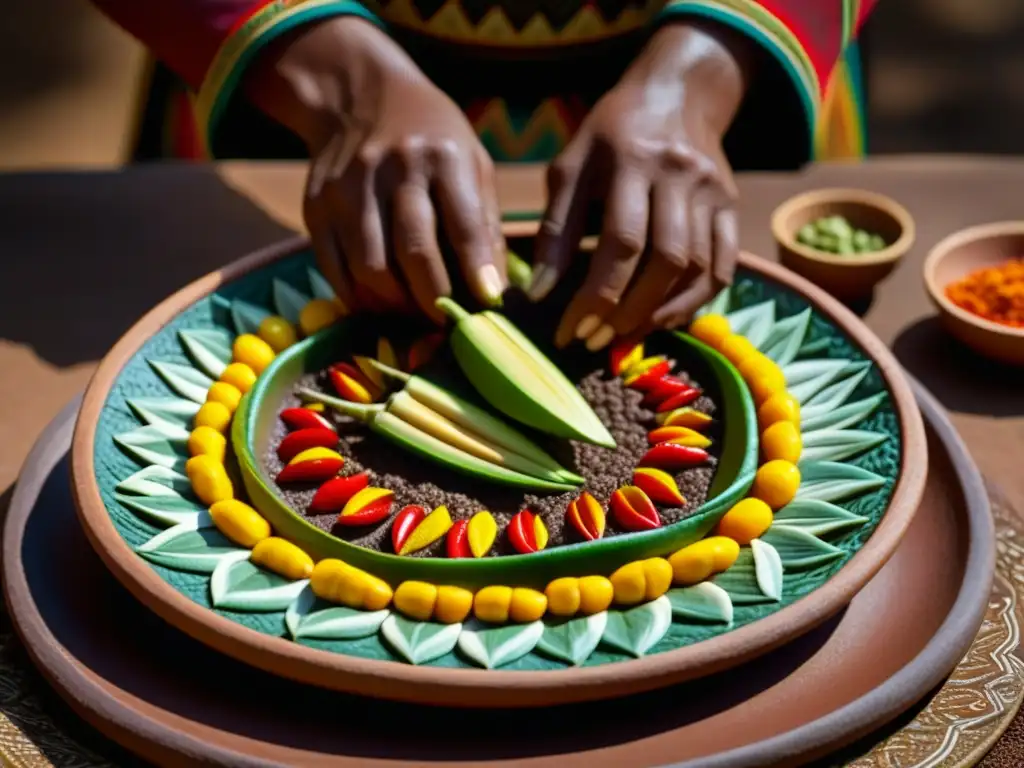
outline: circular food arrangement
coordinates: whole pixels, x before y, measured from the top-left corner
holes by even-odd
[[[175,311],[118,368],[87,436],[93,477],[79,484],[79,507],[93,543],[123,581],[159,597],[146,604],[174,620],[179,609],[202,618],[194,635],[232,653],[236,647],[216,635],[265,636],[279,658],[352,659],[353,664],[482,670],[510,681],[520,672],[565,675],[675,653],[728,638],[820,591],[865,545],[885,517],[898,485],[913,509],[920,485],[906,477],[905,431],[917,412],[903,412],[887,372],[835,320],[790,286],[749,267],[684,329],[622,342],[600,353],[550,347],[549,332],[560,306],[535,305],[510,294],[503,308],[474,311],[466,300],[441,299],[448,323],[443,329],[406,318],[347,316],[305,250],[271,259]],[[910,516],[900,510],[879,547],[894,545]],[[120,541],[98,536],[96,511]],[[829,611],[843,605],[837,594],[827,596]],[[808,628],[828,613],[804,617]]]

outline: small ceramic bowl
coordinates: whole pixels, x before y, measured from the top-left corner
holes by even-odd
[[[950,284],[977,270],[1002,264],[1012,259],[1024,257],[1024,221],[1011,221],[976,226],[956,232],[943,240],[931,250],[924,264],[924,280],[929,296],[938,309],[944,326],[955,337],[982,355],[1010,364],[1024,365],[1024,328],[1017,328],[989,321],[960,308],[947,298],[945,291]]]
[[[772,215],[771,226],[780,261],[783,265],[821,287],[839,299],[848,301],[868,297],[876,284],[886,277],[914,243],[915,229],[912,217],[900,204],[880,194],[854,189],[817,189],[795,196],[778,207]],[[881,236],[889,245],[880,251],[857,254],[831,254],[797,242],[797,234],[802,227],[821,218],[834,215],[842,216],[853,226]]]

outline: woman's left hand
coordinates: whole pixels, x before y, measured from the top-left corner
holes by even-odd
[[[538,238],[534,281],[530,293],[536,301],[548,293],[568,267],[583,235],[587,208],[595,199],[604,201],[602,230],[585,279],[564,313],[554,340],[559,347],[581,338],[591,350],[601,349],[614,338],[682,324],[732,278],[738,252],[737,193],[730,166],[722,151],[722,138],[738,107],[744,90],[744,72],[733,48],[718,33],[690,25],[670,25],[660,30],[622,78],[594,107],[569,145],[548,171],[548,206]]]

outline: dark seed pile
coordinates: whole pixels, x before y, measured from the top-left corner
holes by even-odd
[[[336,525],[337,514],[311,514],[307,507],[317,488],[291,486],[278,488],[292,506],[320,528],[348,541],[379,551],[392,552],[390,529],[395,514],[405,505],[416,504],[429,511],[444,504],[454,520],[469,518],[479,510],[489,510],[498,522],[499,534],[491,555],[514,554],[504,529],[515,512],[526,508],[542,516],[550,534],[549,548],[583,540],[565,518],[566,507],[585,488],[607,509],[606,537],[622,535],[609,508],[609,498],[617,488],[631,484],[633,471],[648,448],[647,433],[657,426],[653,412],[640,405],[642,394],[629,389],[602,368],[571,377],[578,382],[578,388],[616,440],[617,448],[612,450],[573,441],[557,441],[523,429],[565,467],[585,477],[586,485],[577,491],[540,495],[476,480],[410,454],[360,424],[327,412],[338,428],[341,440],[338,450],[347,459],[342,474],[349,475],[365,470],[371,473],[371,485],[391,489],[395,494],[391,517],[373,527],[357,528]],[[690,516],[706,499],[721,439],[721,424],[716,420],[706,434],[713,439],[711,465],[684,470],[674,476],[687,503],[679,508],[658,507],[663,526]],[[279,421],[263,459],[272,478],[283,466],[275,451],[287,431]],[[297,384],[333,393],[323,375],[310,374]],[[415,556],[445,556],[444,538]],[[704,395],[691,406],[710,415],[715,411],[711,398]],[[299,398],[288,396],[280,409],[300,405]],[[681,370],[674,374],[687,379]]]

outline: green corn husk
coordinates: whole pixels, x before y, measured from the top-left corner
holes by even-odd
[[[375,360],[369,360],[370,364],[384,376],[404,383],[403,391],[444,418],[470,432],[479,435],[496,447],[515,454],[553,473],[568,483],[581,484],[585,482],[584,478],[560,466],[557,461],[520,432],[485,410],[452,394],[441,387],[422,377],[397,370]]]
[[[518,455],[496,449],[474,435],[469,435],[404,392],[395,393],[386,404],[357,404],[302,387],[298,394],[308,400],[321,402],[345,415],[367,423],[373,431],[404,448],[428,460],[445,466],[456,471],[492,482],[534,490],[551,491],[574,490],[580,483],[566,482],[562,474],[537,465]],[[448,436],[454,436],[452,429],[461,434],[461,447],[444,441],[399,416],[423,416],[423,410],[440,420],[442,427],[447,422]],[[487,448],[495,452],[490,454],[492,460],[497,455],[499,463],[484,457],[488,455]],[[529,474],[521,470],[534,470],[538,474]]]
[[[511,418],[546,433],[611,448],[615,447],[614,439],[573,384],[562,373],[533,343],[502,315],[488,311],[472,315],[450,299],[440,298],[436,304],[456,322],[451,338],[452,349],[461,368],[476,390],[494,407]]]

